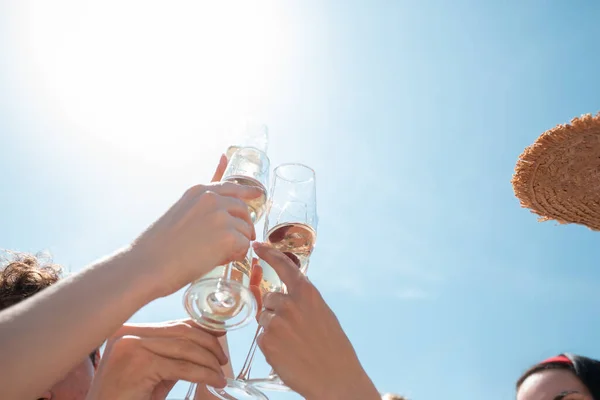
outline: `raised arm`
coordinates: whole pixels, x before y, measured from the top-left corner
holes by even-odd
[[[285,254],[266,245],[255,243],[255,251],[257,255],[271,265],[288,289],[288,294],[276,293],[267,293],[263,300],[264,311],[259,315],[259,323],[265,330],[259,337],[258,343],[267,360],[287,385],[308,400],[380,400],[381,396],[360,363],[351,343],[339,323],[335,315],[325,302],[317,289],[298,269],[296,265]]]
[[[171,294],[216,266],[245,257],[251,240],[256,236],[245,203],[240,199],[260,196],[260,192],[253,188],[227,183],[194,186],[130,246],[12,307],[0,312],[0,386],[5,400],[33,398],[57,381],[90,352],[114,332],[137,310],[154,299]]]

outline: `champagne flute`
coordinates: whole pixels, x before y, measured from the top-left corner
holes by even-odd
[[[246,147],[252,147],[260,150],[267,154],[268,150],[268,129],[266,125],[250,121],[245,121],[240,128],[234,129],[233,138],[230,138],[230,143],[233,143],[226,149],[226,156],[229,162],[237,150]]]
[[[214,331],[226,331],[242,327],[250,321],[256,310],[256,300],[249,288],[251,265],[250,261],[251,257],[247,257],[242,261],[235,261],[223,266],[218,266],[200,279],[191,284],[184,294],[184,305],[188,313],[194,320],[199,325]],[[236,151],[228,165],[223,177],[222,181],[258,187],[264,193],[255,199],[251,199],[246,202],[252,220],[255,224],[262,216],[266,207],[266,200],[267,196],[266,187],[269,171],[269,160],[265,153],[255,148],[245,147]]]
[[[310,256],[315,246],[317,222],[315,172],[310,168],[301,164],[284,164],[277,167],[274,172],[275,175],[266,216],[265,229],[265,241],[286,254],[300,269],[303,273],[307,272]],[[227,379],[227,386],[221,389],[208,387],[211,393],[224,400],[268,399],[260,390],[277,391],[291,391],[273,370],[265,378],[251,378],[250,373],[257,345],[257,338],[263,328],[259,327],[256,333],[243,367],[235,380]],[[285,292],[285,287],[273,269],[263,260],[259,260],[262,277],[258,289],[262,297],[267,292]]]
[[[256,300],[248,290],[252,253],[250,248],[249,253],[244,262],[236,262],[223,266],[218,267],[190,286],[184,294],[184,306],[192,318],[200,325],[219,331],[229,330],[240,328],[249,322],[256,309]],[[266,204],[266,185],[269,179],[269,160],[266,154],[268,149],[268,129],[266,125],[246,121],[240,129],[236,128],[226,153],[228,166],[221,180],[242,184],[260,187],[265,195],[247,202],[253,223],[257,223],[263,215]],[[185,400],[191,400],[197,385],[191,382]],[[238,150],[242,150],[239,155],[234,157]]]

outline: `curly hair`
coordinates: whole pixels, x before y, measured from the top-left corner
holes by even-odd
[[[8,308],[34,295],[44,289],[56,283],[61,279],[63,268],[59,265],[52,263],[51,260],[41,254],[35,256],[30,254],[14,252],[5,250],[2,258],[4,262],[0,270],[0,311]],[[96,350],[89,355],[93,364],[96,365]]]
[[[61,277],[62,271],[62,267],[58,265],[50,263],[45,264],[37,257],[29,254],[9,252],[11,256],[8,263],[0,272],[0,311],[16,304],[46,288],[56,283]]]

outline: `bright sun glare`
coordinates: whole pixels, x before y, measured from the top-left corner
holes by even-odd
[[[222,121],[251,114],[260,99],[264,98],[277,67],[273,61],[280,52],[283,33],[276,2],[162,1],[109,1],[83,2],[79,0],[59,0],[55,1],[20,1],[14,10],[17,14],[13,28],[16,40],[21,47],[18,51],[19,77],[39,106],[69,132],[63,133],[102,141],[107,145],[136,157],[150,157],[160,154],[174,159],[204,151],[213,153],[223,150],[223,138],[215,133]]]

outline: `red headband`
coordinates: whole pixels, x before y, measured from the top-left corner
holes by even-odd
[[[558,363],[562,363],[572,365],[572,361],[567,357],[563,355],[558,355],[560,356],[555,356],[547,359],[541,362],[540,364]]]

